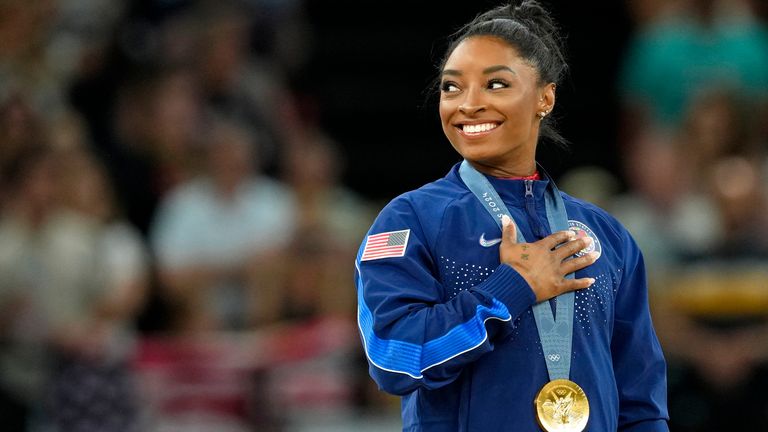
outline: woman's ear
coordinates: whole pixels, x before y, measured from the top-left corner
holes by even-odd
[[[555,98],[556,100],[555,92],[556,86],[553,82],[545,85],[541,88],[541,92],[539,102],[537,115],[541,118],[543,118],[552,111],[555,105]]]

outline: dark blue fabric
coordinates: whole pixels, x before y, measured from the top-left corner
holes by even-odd
[[[368,234],[411,229],[404,256],[362,262],[358,253],[356,276],[359,304],[359,323],[373,379],[384,391],[403,396],[403,431],[538,431],[533,405],[535,394],[549,380],[531,308],[536,297],[516,270],[499,262],[498,244],[486,248],[478,240],[499,238],[501,230],[457,175],[458,163],[446,177],[395,198],[381,211]],[[666,368],[661,349],[651,323],[642,255],[629,234],[617,221],[598,207],[562,194],[569,218],[590,227],[600,242],[602,254],[594,264],[576,274],[576,278],[595,277],[594,286],[576,293],[570,378],[583,388],[590,400],[591,412],[587,431],[641,430],[666,431]],[[523,181],[490,179],[527,240],[536,241],[531,225],[547,223],[544,202],[545,181],[534,182],[537,221],[525,209]]]

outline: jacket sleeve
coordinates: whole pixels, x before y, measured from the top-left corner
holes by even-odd
[[[493,270],[485,281],[448,299],[440,282],[436,263],[422,224],[406,199],[396,199],[385,208],[374,223],[358,253],[355,276],[358,294],[358,324],[371,375],[381,389],[392,394],[405,395],[419,388],[435,389],[448,384],[456,379],[464,367],[493,349],[493,341],[498,335],[511,327],[513,320],[535,302],[535,295],[522,277],[510,266],[504,264]],[[378,234],[409,229],[406,247],[402,256],[373,259],[366,258],[365,249],[370,237]]]
[[[623,275],[617,292],[613,333],[611,347],[615,374],[619,396],[619,430],[637,432],[654,431],[668,431],[666,366],[661,347],[652,324],[649,308],[645,268],[641,252],[629,233],[624,230],[622,235],[624,263],[622,271]]]

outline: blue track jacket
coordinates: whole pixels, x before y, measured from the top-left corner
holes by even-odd
[[[458,163],[444,178],[395,198],[381,211],[364,240],[357,257],[355,275],[358,294],[358,322],[371,376],[382,390],[402,397],[403,431],[516,431],[540,431],[535,417],[534,396],[549,379],[532,310],[536,297],[524,279],[509,265],[499,263],[500,228],[458,176]],[[666,366],[649,314],[645,271],[641,252],[629,233],[609,214],[597,207],[562,193],[571,227],[581,235],[591,235],[600,254],[596,262],[575,275],[597,279],[590,288],[576,292],[570,379],[582,387],[591,403],[587,431],[667,431]],[[528,242],[550,235],[544,204],[546,181],[506,180],[489,177]]]

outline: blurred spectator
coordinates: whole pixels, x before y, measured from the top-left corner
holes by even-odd
[[[332,316],[354,320],[355,302],[355,290],[344,270],[353,271],[353,262],[348,259],[354,256],[359,242],[375,215],[374,207],[360,196],[340,183],[339,177],[343,169],[343,161],[334,142],[320,130],[310,129],[300,133],[285,152],[282,168],[283,177],[296,195],[297,205],[295,228],[290,242],[282,253],[278,255],[274,265],[263,278],[271,283],[271,291],[278,293],[275,306],[271,308],[273,318],[281,320],[303,321]]]
[[[117,189],[119,199],[126,210],[126,215],[143,233],[147,233],[159,201],[172,189],[195,175],[199,169],[195,156],[200,153],[204,110],[199,87],[193,71],[183,68],[151,70],[124,83],[118,94],[114,123],[114,142],[102,153],[109,167]]]
[[[242,2],[232,1],[203,2],[194,10],[199,34],[198,48],[194,55],[194,61],[199,74],[204,97],[208,106],[218,114],[233,119],[252,128],[251,133],[256,134],[259,155],[263,168],[273,169],[278,162],[280,145],[285,141],[286,123],[281,116],[294,103],[285,81],[285,72],[275,57],[259,55],[251,48],[251,37],[257,29],[254,22],[255,15]]]
[[[650,278],[674,268],[684,262],[687,257],[704,253],[711,250],[720,237],[719,220],[714,202],[696,185],[691,185],[688,180],[686,155],[677,143],[664,136],[648,139],[624,153],[624,169],[627,180],[628,190],[614,198],[609,208],[632,233],[643,251],[647,266],[651,271]]]
[[[11,170],[11,166],[21,153],[28,149],[39,145],[43,137],[44,124],[43,120],[38,114],[19,93],[9,95],[4,99],[0,99],[0,209],[2,206],[8,192],[6,182],[7,173]]]
[[[759,113],[759,102],[726,88],[714,87],[700,91],[696,97],[692,98],[684,113],[676,138],[680,143],[682,151],[685,155],[685,169],[690,181],[702,188],[706,188],[705,182],[711,167],[717,160],[725,156],[736,154],[750,154],[755,157],[760,157],[758,138],[753,131],[754,121]]]
[[[19,92],[36,109],[56,109],[64,103],[61,84],[63,77],[55,58],[48,49],[56,20],[57,4],[56,0],[42,0],[31,2],[20,0],[7,0],[0,3],[0,38],[3,42],[0,47],[0,99],[5,98],[10,93]]]
[[[121,209],[117,206],[109,178],[103,164],[85,149],[75,148],[59,153],[61,168],[60,183],[63,190],[61,196],[62,207],[76,212],[84,217],[90,217],[102,224],[100,243],[100,250],[107,285],[112,297],[109,304],[105,302],[103,311],[112,317],[116,323],[122,326],[132,321],[147,292],[150,268],[148,248],[138,231],[124,219]]]
[[[348,251],[351,246],[356,251],[360,240],[367,230],[377,210],[365,199],[342,183],[341,178],[345,168],[345,161],[336,142],[322,130],[310,127],[298,134],[285,151],[283,167],[283,174],[286,182],[291,186],[298,196],[300,208],[299,215],[299,226],[306,230],[316,230],[326,232],[329,238],[327,243],[332,249]]]
[[[94,424],[101,424],[101,428],[117,431],[137,431],[140,407],[130,368],[134,351],[134,320],[143,303],[148,287],[149,268],[147,247],[135,228],[122,219],[116,205],[107,174],[98,161],[85,150],[74,148],[60,155],[61,170],[62,206],[98,223],[100,227],[95,246],[99,257],[99,268],[90,270],[100,274],[103,294],[93,305],[88,319],[79,330],[86,333],[81,337],[95,341],[94,352],[86,352],[87,357],[81,360],[79,351],[63,354],[54,374],[51,403],[53,415],[60,430],[86,430]]]
[[[689,186],[708,195],[714,205],[719,222],[715,244],[706,251],[707,256],[697,258],[755,258],[768,255],[768,242],[766,202],[768,191],[763,184],[761,172],[767,149],[762,148],[762,138],[754,126],[759,110],[755,102],[724,90],[715,88],[710,91],[701,93],[690,106],[679,138],[685,158],[684,170],[687,174]]]
[[[660,15],[652,22],[639,29],[631,41],[624,60],[623,71],[619,79],[625,110],[624,117],[626,138],[631,144],[643,131],[674,128],[679,125],[692,99],[701,91],[716,86],[742,92],[752,98],[766,98],[768,94],[768,28],[751,14],[751,10],[738,0],[691,0],[673,13]]]
[[[252,136],[246,130],[228,121],[215,120],[207,137],[204,175],[182,184],[164,198],[152,227],[152,243],[157,256],[161,281],[178,314],[178,328],[187,330],[244,329],[261,322],[266,311],[262,310],[269,303],[258,279],[250,276],[261,266],[268,266],[270,255],[286,245],[296,225],[297,211],[293,191],[275,180],[259,174]]]
[[[17,153],[3,173],[8,190],[4,209],[0,221],[0,306],[2,345],[0,352],[0,382],[2,423],[12,430],[23,431],[32,420],[34,411],[39,410],[49,369],[48,343],[50,327],[47,322],[54,319],[43,307],[43,302],[51,297],[55,291],[49,282],[55,280],[41,271],[46,262],[53,268],[60,268],[64,272],[76,270],[60,265],[61,255],[68,256],[73,248],[71,243],[62,241],[60,247],[54,249],[52,241],[37,241],[35,237],[54,237],[56,233],[46,229],[55,208],[53,160],[49,152],[35,149]],[[74,242],[86,240],[75,236]],[[45,251],[45,245],[54,250]],[[50,265],[51,261],[58,264],[54,267]],[[58,282],[65,282],[62,277]]]
[[[760,159],[749,158],[749,155],[732,155],[718,160],[709,171],[709,180],[713,198],[717,206],[721,222],[721,235],[720,240],[708,258],[719,258],[763,260],[768,258],[768,192],[761,180],[760,171],[763,167]]]
[[[1,410],[19,430],[39,422],[50,422],[62,430],[77,431],[88,425],[104,430],[134,430],[138,412],[128,367],[130,352],[130,324],[143,296],[143,260],[140,247],[121,231],[117,225],[103,225],[111,210],[107,187],[95,168],[43,148],[30,148],[20,155],[9,173],[12,190],[7,208],[0,220],[0,305],[3,317],[0,378],[6,402],[14,399],[15,410]]]

